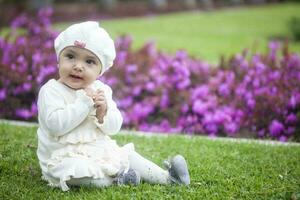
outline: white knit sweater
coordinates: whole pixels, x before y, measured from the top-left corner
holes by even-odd
[[[104,117],[102,124],[99,124],[95,115],[96,111],[94,107],[93,100],[85,94],[84,90],[74,90],[53,79],[45,84],[40,90],[38,98],[38,111],[39,127],[37,132],[38,136],[38,148],[37,153],[43,176],[42,178],[48,181],[49,185],[60,187],[65,191],[69,189],[66,182],[72,178],[92,177],[96,179],[114,176],[121,170],[129,168],[128,157],[129,152],[134,150],[133,144],[128,144],[122,147],[118,146],[115,141],[110,138],[109,135],[115,134],[120,130],[123,120],[121,114],[112,98],[112,91],[109,86],[97,80],[91,86],[94,90],[99,89],[103,89],[107,103],[107,113]]]

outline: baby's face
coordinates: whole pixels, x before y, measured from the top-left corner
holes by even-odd
[[[83,89],[90,85],[94,81],[95,81],[100,73],[102,68],[100,60],[93,53],[88,50],[82,48],[70,46],[65,48],[59,55],[59,81],[67,86],[76,90],[79,89]]]

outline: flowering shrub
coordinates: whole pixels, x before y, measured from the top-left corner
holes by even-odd
[[[117,57],[113,68],[104,74],[100,79],[110,85],[113,89],[115,98],[124,116],[124,128],[158,132],[197,134],[207,134],[213,136],[224,135],[237,137],[250,134],[254,137],[270,137],[285,141],[290,137],[299,138],[300,72],[300,55],[289,53],[286,46],[279,53],[280,43],[274,42],[270,43],[269,52],[263,55],[261,54],[251,55],[246,51],[233,57],[227,61],[223,61],[216,67],[211,66],[207,63],[188,56],[185,51],[179,51],[174,55],[170,55],[157,51],[153,43],[149,43],[136,52],[131,49],[132,39],[126,35],[116,40]],[[54,77],[57,71],[56,58],[53,47],[53,40],[57,34],[51,29],[49,17],[52,11],[47,9],[39,11],[39,17],[34,20],[23,15],[12,22],[12,31],[7,37],[0,39],[1,50],[0,55],[1,64],[0,85],[0,118],[36,120],[37,111],[35,102],[39,88],[48,80]]]
[[[56,58],[53,52],[53,41],[57,34],[51,30],[51,24],[49,18],[52,13],[52,9],[42,9],[35,18],[26,16],[25,14],[18,16],[11,24],[11,30],[4,38],[0,38],[0,61],[0,118],[25,119],[32,119],[36,117],[37,113],[36,99],[40,86],[47,81],[50,77],[53,77],[56,71]]]
[[[240,136],[244,133],[253,133],[260,137],[272,137],[285,141],[297,132],[299,119],[300,87],[300,59],[299,55],[288,53],[287,47],[283,48],[283,55],[279,55],[280,43],[270,42],[269,51],[266,55],[248,55],[247,51],[233,57],[227,62],[222,62],[218,67],[213,67],[205,62],[191,58],[183,51],[179,51],[173,56],[158,52],[153,44],[149,43],[136,53],[131,50],[131,37],[123,37],[116,41],[118,52],[115,67],[104,76],[103,80],[109,83],[113,88],[120,107],[124,112],[124,123],[126,127],[145,131],[166,132],[176,132],[217,135]]]

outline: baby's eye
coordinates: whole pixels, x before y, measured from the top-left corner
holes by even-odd
[[[66,57],[70,59],[73,59],[74,57],[74,55],[72,54],[66,54]]]
[[[91,64],[96,64],[96,62],[94,60],[90,59],[86,60],[86,63]]]

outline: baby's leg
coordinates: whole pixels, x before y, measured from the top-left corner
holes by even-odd
[[[129,156],[130,168],[131,168],[136,171],[140,174],[141,178],[147,182],[152,183],[165,184],[169,184],[170,182],[169,175],[168,171],[163,169],[154,163],[146,159],[136,152],[133,151]]]
[[[91,177],[83,177],[81,178],[73,178],[67,181],[67,184],[70,186],[87,186],[104,187],[109,186],[113,184],[113,179],[109,177],[105,177],[100,179],[94,179]]]

